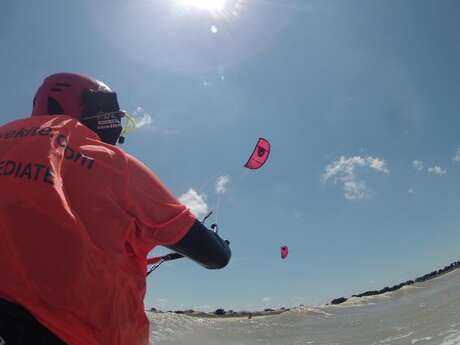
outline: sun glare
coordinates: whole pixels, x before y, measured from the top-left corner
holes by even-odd
[[[224,10],[225,6],[226,0],[180,0],[180,4],[185,7],[193,8],[202,10],[206,10],[210,12],[219,12]]]

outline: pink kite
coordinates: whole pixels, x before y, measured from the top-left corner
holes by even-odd
[[[281,246],[280,249],[281,257],[282,259],[286,259],[288,255],[288,247],[284,245],[285,246]]]
[[[253,152],[246,164],[244,166],[249,169],[258,169],[263,166],[266,161],[267,161],[270,151],[270,144],[267,140],[263,138],[259,138],[259,139]]]

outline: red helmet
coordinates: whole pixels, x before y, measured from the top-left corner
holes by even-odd
[[[127,114],[123,111],[120,111],[116,93],[111,90],[106,84],[98,80],[78,74],[70,73],[57,73],[46,78],[38,90],[34,98],[33,105],[32,116],[47,115],[65,115],[70,116],[79,121],[98,134],[100,138],[103,142],[115,145],[118,142],[123,143],[124,139],[121,135],[122,129],[121,119]]]
[[[85,108],[84,99],[84,94],[89,90],[96,92],[100,91],[106,93],[112,93],[112,91],[107,85],[100,81],[83,75],[72,73],[59,73],[48,76],[43,82],[34,98],[33,105],[32,116],[43,115],[64,114],[80,120]]]

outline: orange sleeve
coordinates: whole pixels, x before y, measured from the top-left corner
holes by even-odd
[[[148,238],[151,238],[156,244],[163,245],[168,245],[176,243],[185,236],[192,226],[196,219],[187,207],[179,202],[175,196],[169,191],[155,174],[150,169],[137,159],[127,154],[127,158],[128,162],[127,167],[128,180],[127,185],[127,194],[129,207],[128,212],[137,219],[138,225]]]

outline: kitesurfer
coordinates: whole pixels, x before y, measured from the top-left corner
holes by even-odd
[[[0,343],[8,345],[51,345],[55,344],[84,345],[144,345],[149,343],[149,323],[145,314],[143,300],[146,288],[147,254],[157,245],[165,246],[210,269],[219,269],[226,266],[231,256],[229,245],[217,233],[209,230],[193,216],[189,209],[180,203],[153,172],[141,162],[115,145],[120,141],[125,113],[120,110],[116,93],[102,82],[82,75],[70,73],[59,73],[47,77],[36,93],[31,117],[14,121],[0,127],[0,298]]]

